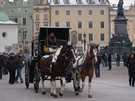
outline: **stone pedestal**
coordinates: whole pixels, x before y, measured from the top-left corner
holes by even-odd
[[[117,15],[114,21],[115,27],[114,25],[115,29],[115,36],[114,34],[109,43],[109,44],[105,49],[105,50],[109,55],[109,53],[113,54],[117,54],[122,55],[126,53],[129,53],[131,51],[132,47],[132,42],[129,40],[128,35],[127,28],[127,24],[128,18],[127,20],[124,14],[123,5],[123,0],[119,0],[118,8],[117,13]]]

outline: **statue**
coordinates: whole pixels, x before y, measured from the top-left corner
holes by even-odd
[[[124,17],[124,15],[123,4],[123,0],[119,0],[117,13],[117,17]]]

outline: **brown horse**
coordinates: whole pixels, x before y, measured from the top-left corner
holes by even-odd
[[[77,62],[77,70],[79,70],[80,74],[80,78],[82,81],[82,87],[80,90],[82,93],[85,86],[85,79],[88,75],[89,80],[88,83],[88,97],[91,98],[92,97],[91,90],[91,84],[94,73],[94,64],[97,59],[96,55],[97,51],[96,53],[97,48],[95,44],[91,44],[87,46],[87,49],[85,53],[84,52],[84,56],[83,56],[77,60],[78,64]]]
[[[57,97],[56,90],[56,77],[61,77],[61,87],[59,95],[62,96],[63,96],[63,93],[66,79],[65,81],[65,74],[69,68],[72,68],[72,63],[76,62],[75,61],[75,59],[74,52],[72,46],[67,45],[67,46],[62,47],[58,48],[58,49],[55,54],[54,54],[50,56],[45,56],[41,58],[40,63],[40,68],[42,79],[43,94],[45,94],[44,85],[44,80],[46,80],[50,75],[51,85],[52,83],[51,90],[51,96]]]

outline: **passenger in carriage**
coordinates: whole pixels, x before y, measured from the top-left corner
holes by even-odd
[[[51,32],[46,40],[47,44],[46,42],[47,47],[44,48],[44,52],[50,54],[56,52],[57,45],[56,41],[56,37],[54,33],[55,32]]]
[[[51,46],[55,46],[56,44],[56,37],[54,33],[55,32],[51,32],[48,37],[48,45]]]

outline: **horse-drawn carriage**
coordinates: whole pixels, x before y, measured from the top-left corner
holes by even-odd
[[[25,82],[26,88],[29,88],[29,84],[32,83],[34,84],[34,88],[36,93],[38,92],[40,79],[47,80],[55,80],[60,78],[57,76],[65,76],[65,73],[63,69],[67,68],[67,65],[72,65],[68,62],[72,62],[73,59],[71,58],[74,58],[73,50],[72,46],[68,45],[69,31],[70,28],[64,28],[46,27],[41,27],[40,30],[38,38],[38,40],[36,40],[32,41],[32,56],[31,63],[30,65],[25,67]],[[52,68],[55,67],[56,69]],[[60,61],[62,62],[59,62]]]
[[[72,46],[68,44],[69,32],[69,28],[59,28],[41,27],[40,30],[39,37],[38,35],[38,40],[34,40],[32,43],[32,58],[30,66],[26,66],[25,71],[25,80],[26,88],[30,87],[29,86],[29,83],[33,83],[34,85],[35,92],[37,93],[39,89],[39,83],[41,79],[42,81],[42,93],[45,94],[44,83],[45,80],[50,80],[52,86],[51,87],[51,96],[56,97],[57,97],[56,90],[56,81],[54,80],[60,80],[61,86],[59,94],[61,96],[63,96],[63,94],[65,83],[71,82],[72,79],[73,81],[73,86],[76,93],[78,96],[80,89],[80,79],[82,79],[82,91],[84,87],[84,81],[86,76],[90,77],[89,78],[89,84],[88,82],[89,88],[88,93],[89,93],[88,97],[91,97],[90,86],[91,81],[93,76],[94,66],[93,64],[96,57],[93,45],[88,45],[88,46],[82,57],[81,56],[80,60],[75,56],[75,52]],[[78,63],[81,59],[82,62],[79,66]]]

